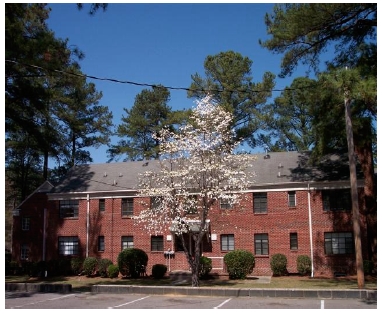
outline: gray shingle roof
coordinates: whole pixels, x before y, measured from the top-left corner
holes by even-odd
[[[349,168],[347,155],[332,155],[325,157],[317,164],[313,166],[309,162],[310,152],[271,152],[267,155],[263,154],[252,155],[254,156],[250,170],[256,173],[254,187],[294,183],[347,180],[349,179]],[[72,168],[65,179],[50,191],[52,193],[91,192],[104,192],[136,190],[138,181],[138,175],[148,170],[159,170],[159,162],[155,160],[148,161],[136,161],[82,165]]]

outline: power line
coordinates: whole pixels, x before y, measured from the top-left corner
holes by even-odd
[[[102,81],[109,81],[109,82],[125,84],[138,86],[149,87],[153,88],[161,86],[167,89],[172,90],[180,90],[198,92],[215,92],[220,93],[224,92],[239,93],[247,92],[250,93],[273,92],[281,92],[289,90],[295,90],[308,89],[313,87],[312,85],[304,86],[306,87],[292,88],[277,89],[263,90],[247,90],[243,91],[226,89],[222,90],[223,89],[212,89],[208,90],[202,89],[195,89],[183,87],[164,86],[160,84],[153,84],[133,82],[134,81],[121,80],[110,78],[103,78],[86,74],[82,74],[66,71],[54,69],[48,69],[40,66],[22,63],[17,61],[9,60],[4,60],[7,62],[25,66],[34,68],[40,70],[45,71],[49,71],[67,75],[70,75],[83,78],[87,78]],[[27,76],[24,77],[31,77],[31,75]],[[46,76],[45,74],[40,76]]]

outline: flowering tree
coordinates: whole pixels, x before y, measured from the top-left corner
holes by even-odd
[[[142,173],[140,177],[139,190],[140,195],[148,197],[153,201],[144,208],[136,219],[152,232],[161,233],[169,228],[181,240],[186,257],[192,272],[192,287],[198,287],[201,250],[201,244],[209,229],[209,211],[214,203],[221,200],[232,205],[238,202],[249,182],[249,178],[246,170],[249,166],[249,156],[245,154],[234,154],[234,150],[239,143],[234,141],[234,134],[231,128],[233,116],[211,100],[211,96],[207,96],[201,100],[196,102],[197,106],[193,109],[189,123],[178,130],[177,134],[164,128],[158,135],[154,135],[160,144],[160,167],[158,171],[149,171]],[[189,247],[186,241],[191,236],[193,245]]]

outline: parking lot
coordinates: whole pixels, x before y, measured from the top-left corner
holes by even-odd
[[[84,293],[71,293],[67,294],[47,293],[15,292],[5,292],[5,309],[155,309],[159,310],[164,309],[377,309],[377,301],[372,300],[348,299],[329,299],[303,298],[299,299],[279,298],[239,297],[195,296],[166,295],[124,294],[110,294],[106,293],[94,294],[88,292]]]

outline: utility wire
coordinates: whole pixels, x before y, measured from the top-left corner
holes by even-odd
[[[6,59],[5,61],[11,63],[29,67],[44,71],[49,71],[67,75],[70,75],[83,78],[88,78],[96,80],[113,82],[116,83],[126,84],[138,86],[151,87],[153,88],[161,86],[167,89],[172,90],[180,90],[198,92],[215,92],[219,93],[224,92],[238,93],[249,92],[255,93],[268,92],[282,92],[288,90],[295,90],[308,89],[313,87],[312,85],[308,85],[304,87],[296,88],[273,89],[269,90],[248,90],[244,91],[224,89],[225,90],[217,89],[206,90],[204,89],[195,89],[183,87],[164,86],[160,84],[156,84],[140,83],[131,81],[121,80],[110,78],[103,78],[85,74],[81,74],[77,73],[54,69],[49,69],[36,65],[26,64],[16,61]],[[30,75],[25,75],[25,77],[33,77]],[[47,75],[41,75],[42,78]]]

